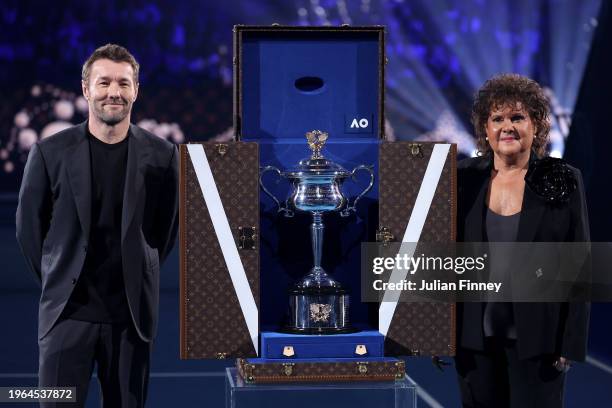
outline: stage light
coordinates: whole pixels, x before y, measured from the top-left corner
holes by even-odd
[[[387,72],[386,113],[397,139],[432,139],[433,135],[459,144],[459,152],[471,156],[475,148],[474,139],[466,136],[474,133],[469,122],[469,110],[474,92],[485,80],[498,73],[513,72],[531,77],[545,87],[551,100],[551,153],[562,157],[572,115],[602,0],[573,1],[569,0],[499,0],[495,1],[473,0],[458,1],[436,0],[388,1],[383,0],[339,1],[310,0],[295,2],[300,24],[325,25],[336,22],[350,22],[354,25],[383,24],[387,26],[386,51],[389,61]]]

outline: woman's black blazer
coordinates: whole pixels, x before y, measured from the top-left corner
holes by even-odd
[[[559,159],[546,158],[540,161],[532,154],[527,175],[518,231],[517,242],[588,242],[590,238],[588,218],[581,172]],[[577,361],[584,361],[586,349],[590,304],[583,302],[545,303],[528,303],[514,302],[513,306],[517,335],[516,347],[520,358],[528,358],[541,355],[552,355],[561,356]],[[492,169],[492,156],[484,156],[462,160],[458,166],[458,222],[457,237],[460,242],[487,242],[484,219],[486,212],[486,200]],[[484,303],[467,303],[458,304],[458,340],[461,347],[482,351],[484,344],[483,317]],[[548,171],[557,171],[556,177],[543,178]],[[554,200],[564,194],[563,200]],[[555,184],[567,182],[569,186]]]

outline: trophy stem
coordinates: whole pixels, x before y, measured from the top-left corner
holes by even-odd
[[[310,283],[305,286],[322,286],[339,287],[339,283],[332,279],[327,273],[321,265],[324,230],[325,228],[322,219],[322,212],[313,212],[313,221],[311,225],[311,239],[313,254],[314,266],[307,275],[305,280]]]
[[[339,289],[342,287],[340,283],[331,278],[321,265],[322,251],[323,245],[324,225],[322,219],[323,212],[318,211],[312,212],[313,220],[311,227],[311,240],[313,255],[314,265],[301,281],[297,282],[295,286],[297,288],[311,288],[324,289],[324,290],[332,288]]]
[[[314,264],[313,270],[316,274],[317,271],[322,271],[321,264],[322,250],[324,229],[324,225],[322,221],[322,212],[313,212],[313,221],[311,225],[311,237],[313,254]]]

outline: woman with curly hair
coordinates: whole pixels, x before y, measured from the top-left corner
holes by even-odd
[[[549,130],[549,103],[540,86],[534,80],[515,74],[501,74],[487,80],[477,92],[472,111],[472,120],[478,140],[479,156],[462,161],[458,167],[458,240],[466,242],[589,242],[589,231],[587,211],[581,173],[560,159],[545,157]],[[562,407],[565,375],[571,360],[580,361],[585,359],[589,309],[585,302],[565,303],[561,302],[467,303],[458,305],[458,347],[455,359],[463,407]]]

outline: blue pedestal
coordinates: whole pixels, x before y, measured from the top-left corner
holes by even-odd
[[[289,334],[274,332],[261,332],[261,357],[265,359],[281,359],[286,358],[283,354],[283,350],[285,346],[289,346],[293,347],[294,353],[293,359],[328,358],[384,357],[384,336],[377,331],[361,331],[356,333],[332,335],[305,335]],[[356,348],[358,345],[365,346],[367,354],[360,355],[356,354]]]

